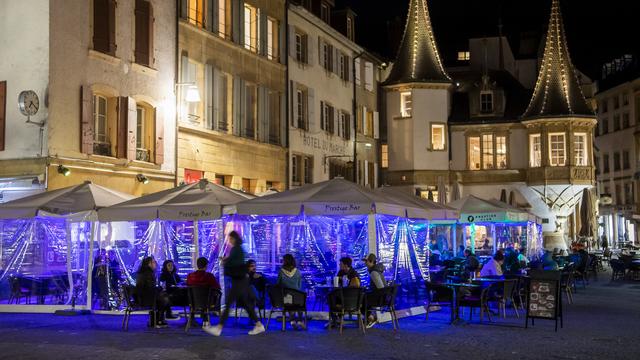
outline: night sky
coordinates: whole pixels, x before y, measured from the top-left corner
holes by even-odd
[[[522,32],[537,37],[538,41],[545,31],[548,22],[551,0],[429,0],[429,7],[431,18],[439,48],[446,62],[453,60],[457,50],[464,50],[468,37],[493,36],[498,35],[500,19],[503,25],[503,34],[507,36],[514,52],[518,51]],[[594,79],[599,79],[601,64],[626,53],[640,54],[640,1],[634,0],[561,0],[562,11],[572,59],[578,68]],[[386,58],[393,59],[403,31],[409,0],[337,0],[338,7],[348,5],[358,14],[357,23],[357,42]]]

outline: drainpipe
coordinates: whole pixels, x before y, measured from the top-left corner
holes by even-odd
[[[358,141],[357,136],[357,128],[356,124],[357,118],[357,95],[356,72],[356,60],[364,55],[366,52],[362,51],[352,59],[352,73],[353,95],[353,104],[352,108],[353,126],[354,141],[353,158],[353,182],[358,184],[357,171],[358,166],[357,157],[357,145]],[[365,114],[363,114],[364,119]]]
[[[283,145],[285,149],[286,164],[285,167],[285,190],[290,189],[290,154],[289,150],[290,120],[291,122],[289,108],[290,104],[289,97],[291,96],[289,88],[290,77],[289,74],[289,61],[290,45],[289,16],[289,12],[290,0],[285,0],[285,12],[284,16],[285,30],[285,48],[284,63],[286,71],[285,78],[285,113],[286,111],[285,119],[286,123],[285,128],[285,139],[283,139]]]
[[[180,51],[179,46],[179,24],[180,18],[181,0],[176,0],[175,32],[175,61],[174,84],[175,107],[176,111],[174,112],[175,126],[174,153],[174,187],[178,187],[178,131],[179,127],[178,122],[178,114],[179,102],[177,88],[175,84],[178,84],[179,64],[180,60],[179,55]]]

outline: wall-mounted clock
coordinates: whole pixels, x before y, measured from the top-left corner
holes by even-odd
[[[37,95],[34,91],[30,90],[24,90],[19,95],[18,102],[20,111],[23,115],[28,116],[33,116],[38,112],[39,108],[39,99]]]

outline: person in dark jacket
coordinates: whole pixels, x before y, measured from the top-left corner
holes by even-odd
[[[156,313],[150,312],[150,321],[148,325],[158,327],[166,327],[167,325],[164,315],[170,304],[168,296],[165,292],[161,291],[157,288],[156,275],[157,263],[153,257],[146,257],[142,262],[141,266],[137,274],[136,281],[136,291],[138,302],[144,306],[153,306],[154,297],[155,299]]]
[[[383,264],[377,262],[377,258],[375,254],[371,253],[367,257],[363,259],[369,273],[370,279],[369,291],[366,294],[366,300],[363,304],[363,312],[367,317],[367,327],[370,328],[376,324],[377,320],[374,312],[370,309],[375,306],[379,306],[381,301],[384,299],[384,294],[382,291],[386,285],[384,275],[384,268]]]
[[[176,287],[181,283],[181,279],[177,272],[177,269],[173,260],[164,260],[162,268],[160,278],[159,277],[160,282],[165,284],[165,289],[170,298],[171,304],[178,304],[182,305],[186,304],[187,300],[184,292],[179,291]],[[168,307],[166,313],[166,319],[175,319],[179,317],[173,315],[171,307]]]
[[[255,324],[254,328],[247,334],[252,335],[256,335],[264,332],[265,328],[258,318],[250,296],[250,288],[244,251],[242,247],[242,239],[237,232],[233,231],[228,235],[228,242],[231,247],[229,255],[221,259],[224,266],[224,270],[225,276],[231,277],[231,288],[226,292],[225,308],[220,317],[219,324],[214,327],[208,327],[204,329],[207,333],[216,336],[220,336],[224,325],[229,315],[230,308],[233,303],[242,304],[251,319]]]
[[[210,287],[214,289],[220,290],[221,286],[215,276],[211,273],[206,271],[207,267],[209,263],[208,259],[204,257],[201,257],[196,260],[197,270],[189,274],[188,274],[186,282],[188,286],[197,287]],[[206,313],[204,311],[201,315],[203,323],[203,328],[209,327],[209,320]],[[191,317],[191,324],[197,325],[195,320],[195,316],[192,312]]]
[[[470,248],[464,250],[465,261],[464,262],[464,276],[467,278],[472,278],[475,273],[477,272],[480,267],[480,263]]]

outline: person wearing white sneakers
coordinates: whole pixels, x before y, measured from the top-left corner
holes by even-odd
[[[257,316],[250,292],[250,288],[247,267],[245,260],[245,254],[242,245],[242,240],[237,232],[233,231],[228,235],[227,240],[231,248],[228,257],[221,258],[224,266],[224,275],[231,278],[231,286],[226,294],[225,308],[220,317],[218,326],[204,328],[203,330],[208,333],[215,336],[220,336],[224,325],[229,315],[230,308],[233,303],[242,305],[255,325],[253,329],[247,334],[252,335],[256,335],[265,332],[265,328]]]

